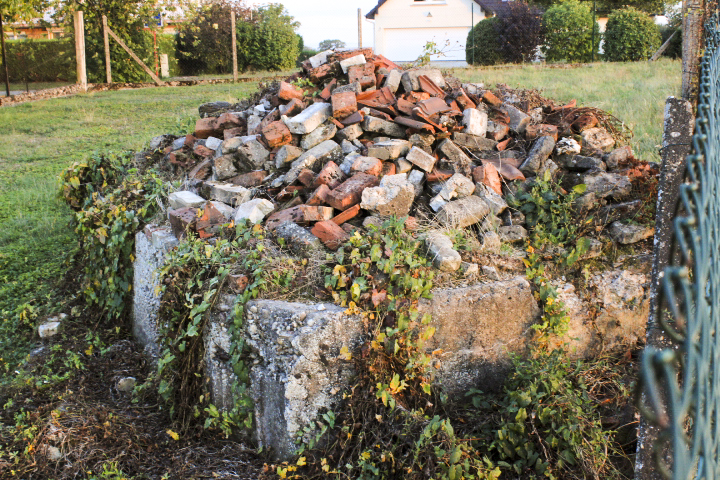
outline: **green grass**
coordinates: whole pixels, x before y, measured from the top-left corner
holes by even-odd
[[[643,160],[660,161],[658,152],[662,139],[664,101],[669,95],[679,96],[681,81],[681,65],[679,60],[662,59],[653,63],[644,62],[626,63],[597,63],[584,67],[569,69],[560,69],[531,66],[522,66],[502,68],[473,68],[452,70],[452,74],[464,82],[482,82],[492,87],[499,83],[504,83],[512,87],[540,89],[544,96],[564,103],[576,98],[578,105],[596,107],[613,114],[632,128],[634,137],[631,143],[637,156]]]
[[[57,197],[58,175],[72,162],[81,160],[94,151],[120,151],[140,148],[156,135],[179,132],[197,118],[197,107],[203,102],[219,100],[233,101],[246,96],[256,88],[253,83],[235,85],[229,84],[174,88],[154,88],[81,95],[0,108],[0,123],[3,127],[3,140],[0,145],[0,274],[0,372],[15,369],[28,350],[32,339],[32,322],[20,323],[13,311],[26,304],[32,305],[39,314],[55,312],[58,307],[54,295],[56,284],[66,269],[64,262],[73,253],[76,241],[70,226],[72,211]]]

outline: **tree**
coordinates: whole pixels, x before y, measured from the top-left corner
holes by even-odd
[[[544,39],[542,23],[542,12],[538,8],[520,0],[507,3],[507,7],[499,15],[501,21],[496,24],[496,29],[498,37],[498,46],[504,57],[509,63],[520,63],[532,60],[537,52],[537,48],[543,43]]]
[[[238,64],[243,66],[243,69],[252,68],[258,70],[280,70],[293,68],[300,52],[296,34],[299,23],[294,20],[281,4],[270,4],[259,8],[253,17],[253,22],[239,22],[238,27]]]
[[[608,14],[615,10],[630,6],[650,14],[662,14],[666,8],[676,3],[674,0],[596,0],[597,13]],[[546,9],[558,4],[558,0],[529,0],[530,3],[534,4]],[[592,0],[583,0],[590,4]]]
[[[473,65],[494,65],[502,63],[504,59],[498,43],[497,24],[501,21],[499,17],[491,17],[480,21],[472,28],[468,35],[466,42],[466,63]]]
[[[80,10],[84,11],[86,59],[88,82],[103,82],[105,78],[105,63],[102,16],[107,15],[108,26],[147,64],[153,56],[152,34],[145,29],[145,25],[153,25],[158,21],[153,18],[160,14],[160,2],[156,0],[147,1],[139,0],[65,0],[55,15],[56,22],[69,28],[73,21],[73,12]],[[110,40],[110,55],[114,81],[122,82],[138,82],[147,80],[147,75],[116,42]]]
[[[323,40],[319,45],[318,50],[321,51],[341,49],[346,47],[346,43],[338,39],[333,39],[331,40]]]
[[[50,3],[46,0],[0,0],[0,46],[2,62],[3,64],[7,96],[10,95],[9,77],[3,26],[4,22],[13,22],[22,19],[26,19],[41,16]]]
[[[576,0],[568,0],[550,7],[543,15],[543,23],[545,30],[546,43],[543,48],[547,61],[558,61],[563,60],[571,62],[590,60],[593,52],[597,51],[600,42],[599,25],[593,21],[593,13],[590,5],[581,3]]]
[[[604,37],[605,41],[604,50],[606,59],[610,61],[633,61],[646,60],[660,47],[660,30],[649,15],[634,8],[629,7],[624,9],[618,10],[611,14],[608,20]]]

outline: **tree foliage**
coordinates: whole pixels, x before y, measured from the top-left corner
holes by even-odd
[[[500,21],[495,24],[498,46],[506,61],[510,63],[520,63],[530,61],[535,57],[538,46],[542,45],[544,39],[542,23],[542,13],[540,9],[523,1],[518,0],[507,3],[507,8],[499,15]]]
[[[293,68],[300,52],[296,32],[299,25],[281,4],[270,4],[259,8],[253,18],[254,22],[242,22],[238,24],[238,62],[243,69],[268,70],[280,70]]]
[[[501,21],[498,17],[491,17],[478,22],[471,30],[468,35],[466,43],[466,63],[473,65],[494,65],[502,63],[504,58],[500,50],[498,41],[496,25]]]
[[[553,6],[548,9],[543,16],[546,42],[543,48],[547,61],[556,61],[565,60],[571,62],[591,60],[593,50],[597,52],[600,41],[600,34],[599,25],[593,21],[593,13],[589,4],[583,4],[576,0],[567,0]],[[593,45],[593,28],[595,33],[594,37],[595,41]]]
[[[614,12],[609,18],[605,33],[605,42],[604,49],[607,61],[633,61],[646,60],[659,48],[661,39],[658,27],[649,15],[636,9],[631,7]]]
[[[1,13],[5,22],[29,19],[42,16],[43,11],[48,8],[50,4],[49,0],[0,0],[0,15]]]
[[[346,43],[338,39],[333,39],[331,40],[324,40],[319,44],[318,51],[322,51],[346,48]]]
[[[102,15],[107,15],[108,25],[147,65],[153,57],[153,44],[151,32],[145,30],[145,25],[154,25],[157,21],[152,18],[160,13],[159,3],[155,1],[129,0],[68,0],[64,1],[54,17],[57,22],[64,25],[69,32],[72,28],[74,11],[80,10],[84,11],[86,59],[88,81],[92,83],[105,82],[105,61],[102,19]],[[110,40],[110,53],[113,81],[118,82],[138,82],[147,80],[148,76],[116,41]]]
[[[619,9],[629,6],[633,7],[650,14],[662,14],[666,8],[677,2],[670,0],[597,0],[596,3],[597,12],[601,14],[607,14]],[[556,0],[529,0],[530,3],[537,5],[544,9],[548,9],[559,2]],[[588,5],[592,8],[592,0],[584,0]]]

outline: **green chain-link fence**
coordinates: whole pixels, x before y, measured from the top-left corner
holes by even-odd
[[[663,476],[675,480],[720,478],[720,26],[717,12],[706,25],[706,48],[701,66],[700,89],[692,154],[686,159],[686,182],[681,185],[679,212],[674,221],[673,262],[664,272],[659,293],[658,323],[675,346],[664,350],[648,347],[644,356],[641,374],[646,401],[645,416],[662,428],[655,445],[657,469]]]

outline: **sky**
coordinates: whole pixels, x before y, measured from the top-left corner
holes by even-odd
[[[301,25],[298,32],[303,38],[306,48],[316,49],[321,41],[328,39],[339,39],[346,43],[347,48],[357,47],[358,43],[357,10],[361,7],[363,18],[363,47],[373,47],[373,24],[363,17],[377,4],[377,0],[272,0],[272,3],[279,3],[284,5],[288,11]],[[249,4],[260,5],[271,2],[263,1],[248,1]]]

